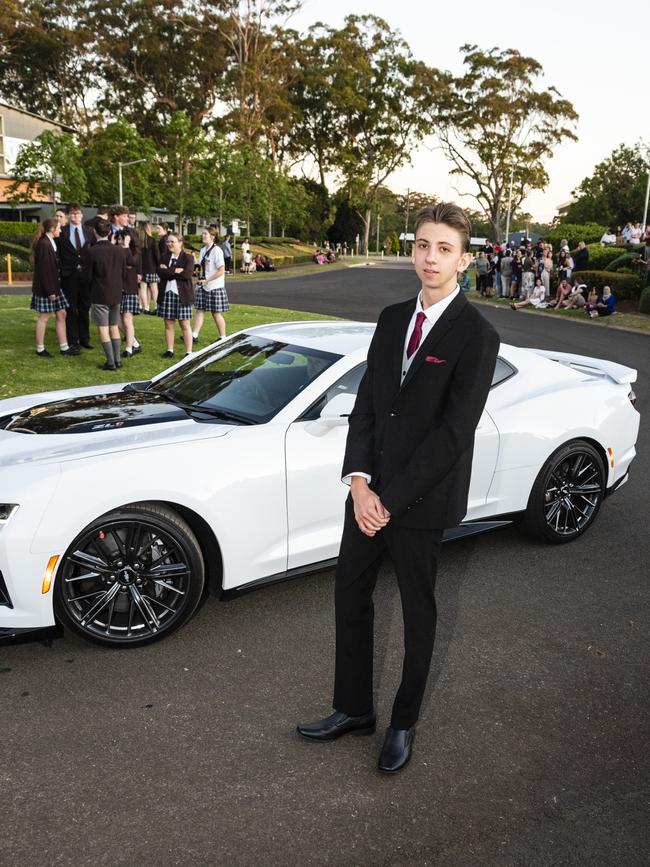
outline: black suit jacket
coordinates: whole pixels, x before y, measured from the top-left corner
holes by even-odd
[[[368,368],[362,380],[350,421],[342,475],[363,471],[372,477],[371,486],[379,495],[394,522],[405,526],[441,529],[457,525],[466,515],[475,432],[489,392],[499,346],[498,333],[460,293],[431,329],[413,358],[404,382],[400,385],[403,355],[406,332],[415,308],[415,299],[382,310],[368,354]]]
[[[108,240],[102,240],[84,250],[84,277],[90,283],[91,303],[110,306],[120,303],[124,286],[127,280],[127,251],[123,248],[113,244]]]
[[[83,250],[93,242],[94,238],[93,232],[84,225],[81,226],[83,240],[81,252],[77,252],[76,246],[71,239],[71,226],[68,224],[61,229],[59,236],[56,240],[60,263],[62,277],[65,278],[79,272],[79,269],[82,264],[82,258]]]

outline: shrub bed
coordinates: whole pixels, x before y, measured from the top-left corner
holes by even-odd
[[[578,272],[580,278],[587,286],[601,290],[605,285],[609,285],[618,300],[635,299],[640,296],[642,288],[641,278],[637,275],[633,274],[621,274],[614,272],[606,271],[587,270]]]
[[[639,313],[650,314],[650,286],[646,286],[641,293],[639,304]]]
[[[36,232],[39,224],[34,222],[0,221],[0,240],[10,241],[16,244],[16,238],[18,243],[29,243]]]
[[[634,267],[634,263],[640,262],[639,253],[635,252],[626,252],[614,259],[604,268],[605,271],[618,272],[624,269],[629,269]]]
[[[568,223],[549,230],[545,237],[556,248],[562,239],[566,239],[568,244],[571,249],[575,248],[581,240],[588,244],[599,242],[603,234],[607,231],[608,227],[596,223],[578,224],[568,224]]]

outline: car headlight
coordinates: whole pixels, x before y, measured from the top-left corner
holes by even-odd
[[[20,505],[16,504],[4,503],[0,503],[0,529],[5,526],[18,509]]]

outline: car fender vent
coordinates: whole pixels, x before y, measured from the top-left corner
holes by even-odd
[[[0,606],[11,608],[13,607],[3,575],[0,570]]]

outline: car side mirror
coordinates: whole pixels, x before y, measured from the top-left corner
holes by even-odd
[[[348,420],[354,406],[357,395],[347,392],[335,395],[331,400],[327,402],[320,414],[319,421],[328,427],[342,426],[348,424]]]

